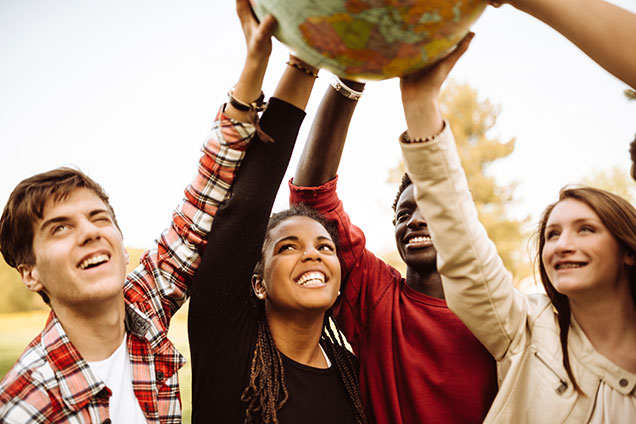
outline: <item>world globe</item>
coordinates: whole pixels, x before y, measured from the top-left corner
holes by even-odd
[[[488,3],[484,0],[251,0],[256,15],[260,19],[271,13],[279,22],[275,36],[290,48],[294,54],[307,63],[318,68],[326,68],[338,76],[358,80],[379,80],[404,75],[421,69],[435,62],[447,54],[466,34],[472,24],[481,14]]]

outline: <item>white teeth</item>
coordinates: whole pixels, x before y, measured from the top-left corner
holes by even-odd
[[[312,271],[313,272],[308,272],[304,274],[298,279],[297,284],[302,285],[300,286],[305,285],[309,283],[314,283],[323,284],[325,281],[325,276],[322,272]]]
[[[432,239],[430,237],[426,236],[415,236],[417,237],[410,238],[408,241],[409,245],[411,243],[428,243],[432,242]]]
[[[578,268],[584,266],[584,264],[578,263],[563,263],[565,264],[560,264],[556,265],[555,269],[565,269]]]
[[[93,265],[103,262],[108,261],[109,257],[105,254],[99,254],[99,255],[91,257],[83,261],[79,266],[81,269],[85,269],[90,266]]]

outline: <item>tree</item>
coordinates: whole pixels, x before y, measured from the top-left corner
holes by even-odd
[[[500,184],[488,171],[492,163],[509,155],[514,151],[515,138],[503,142],[492,134],[501,108],[487,100],[480,100],[476,89],[465,83],[461,84],[449,81],[440,96],[440,107],[443,115],[450,123],[458,148],[461,161],[467,176],[468,183],[480,218],[490,237],[494,241],[506,267],[519,279],[529,273],[529,266],[522,249],[525,245],[526,235],[522,229],[528,218],[515,219],[508,217],[507,208],[514,200],[513,196],[516,183]],[[396,167],[390,170],[388,179],[389,183],[399,183],[405,166],[401,163]]]
[[[596,171],[591,175],[583,179],[582,183],[590,186],[608,191],[618,195],[624,198],[634,204],[636,204],[636,188],[633,181],[626,170],[618,166],[607,170]]]

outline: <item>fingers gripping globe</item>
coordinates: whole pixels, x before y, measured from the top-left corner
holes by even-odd
[[[484,0],[251,0],[254,11],[259,19],[271,13],[279,22],[275,36],[285,44],[302,60],[318,68],[325,68],[341,77],[359,80],[380,80],[404,75],[426,67],[446,55],[466,34],[472,24],[481,14],[488,3]]]

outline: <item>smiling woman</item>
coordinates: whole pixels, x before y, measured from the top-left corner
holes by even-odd
[[[338,297],[341,280],[336,234],[314,210],[301,206],[274,215],[268,220],[274,199],[291,155],[297,131],[303,116],[302,111],[284,102],[285,92],[282,88],[289,77],[305,80],[312,77],[294,67],[289,67],[261,122],[261,127],[275,139],[274,143],[255,143],[250,149],[234,184],[232,197],[219,208],[199,270],[194,281],[188,321],[193,373],[193,422],[209,422],[211,417],[217,422],[310,423],[365,423],[359,396],[356,359],[345,347],[340,333],[331,326],[331,308]],[[299,84],[290,84],[295,93]]]
[[[525,295],[517,291],[494,246],[478,219],[477,213],[450,129],[443,124],[439,110],[431,100],[435,93],[426,86],[436,79],[433,73],[402,81],[401,85],[409,135],[423,139],[437,133],[433,140],[401,144],[407,170],[415,188],[415,200],[420,210],[424,211],[438,254],[437,260],[448,305],[499,362],[499,390],[484,423],[514,422],[589,423],[636,422],[636,240],[636,209],[624,199],[605,191],[588,187],[562,188],[558,200],[545,210],[538,229],[538,261],[541,278],[547,294]],[[437,113],[439,120],[427,124],[422,115],[432,117]],[[433,104],[434,111],[420,109],[425,104]]]
[[[317,71],[291,55],[289,63],[260,121],[260,139],[250,146],[232,189],[232,196],[218,209],[201,263],[193,283],[188,323],[193,375],[192,422],[299,423],[365,423],[359,395],[355,357],[345,349],[342,336],[330,326],[330,310],[338,296],[341,280],[336,239],[316,213],[306,208],[292,209],[269,218],[274,200],[290,158]],[[245,0],[236,3],[248,44],[248,57],[242,74],[232,96],[254,83],[254,78],[244,78],[255,64],[264,69],[268,59],[261,54],[272,47],[266,35],[267,17],[258,25]],[[226,113],[236,113],[237,105],[231,98]],[[256,98],[258,91],[241,97]]]

